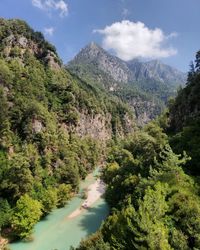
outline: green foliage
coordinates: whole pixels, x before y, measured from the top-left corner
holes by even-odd
[[[0,202],[0,233],[3,226],[4,227],[8,225],[9,225],[10,221],[11,221],[11,217],[12,213],[11,208],[7,200],[5,200],[1,199]]]
[[[3,196],[7,198],[12,202],[19,198],[26,193],[30,192],[32,188],[33,182],[33,177],[30,168],[29,160],[22,154],[16,154],[10,159],[8,164],[4,169],[3,173],[2,174],[1,191],[3,191]]]
[[[91,119],[98,115],[102,119],[113,116],[118,121],[115,127],[115,134],[126,134],[125,117],[131,117],[129,108],[113,98],[109,99],[108,94],[103,90],[79,79],[62,67],[54,47],[48,43],[40,32],[35,32],[23,21],[14,19],[8,20],[0,19],[0,107],[0,200],[2,200],[1,227],[11,228],[12,221],[6,219],[13,216],[16,221],[13,229],[17,237],[26,237],[33,226],[38,220],[27,216],[25,220],[24,229],[19,218],[24,215],[22,209],[12,215],[17,206],[18,202],[27,203],[32,202],[27,197],[40,203],[43,216],[49,213],[57,206],[64,206],[74,192],[78,191],[80,179],[84,179],[88,173],[92,171],[99,161],[104,149],[97,140],[84,135],[80,136],[76,132],[76,127],[82,125],[81,116]],[[33,205],[31,212],[38,214],[38,207]],[[4,212],[5,204],[9,205],[8,214]],[[49,56],[54,61],[55,67],[48,61]],[[112,127],[109,120],[106,125],[108,130]],[[30,228],[27,227],[30,219]],[[26,197],[25,202],[21,197]],[[22,204],[25,208],[28,212],[25,204]]]
[[[199,123],[199,115],[200,103],[199,99],[200,91],[200,82],[199,59],[199,50],[196,55],[195,66],[193,62],[191,64],[191,68],[188,74],[187,86],[179,91],[177,96],[175,100],[169,106],[169,125],[167,131],[170,135],[170,144],[175,152],[179,153],[185,150],[187,154],[191,156],[191,161],[186,165],[185,170],[189,173],[193,175],[199,175],[199,150],[200,146]]]
[[[102,176],[107,185],[106,194],[106,198],[112,210],[110,215],[106,220],[101,230],[104,242],[108,242],[112,249],[197,249],[200,247],[199,242],[199,234],[200,200],[198,194],[198,187],[192,178],[184,172],[183,167],[191,160],[185,152],[181,155],[175,154],[169,145],[167,137],[154,121],[147,126],[143,130],[121,142],[111,148],[108,160],[110,162],[104,170]]]
[[[82,240],[79,246],[76,250],[110,250],[111,249],[108,243],[105,243],[103,239],[102,234],[99,232],[96,233],[90,236],[85,240]],[[76,248],[72,248],[69,250],[75,250],[75,249]]]
[[[168,207],[165,198],[167,188],[159,183],[155,187],[155,189],[148,188],[145,192],[144,199],[139,201],[139,207],[137,211],[130,205],[126,206],[120,212],[118,211],[113,213],[104,224],[103,230],[102,230],[106,240],[111,239],[111,243],[114,249],[171,249],[168,243],[168,231],[164,224],[163,217]]]
[[[42,205],[42,210],[44,214],[48,214],[49,213],[55,208],[56,208],[58,201],[57,192],[58,191],[52,188],[47,188],[49,189],[42,190],[44,191],[39,194],[40,195],[39,199],[43,206]]]
[[[32,233],[33,227],[34,226],[36,222],[38,222],[42,214],[41,209],[41,205],[39,201],[34,200],[26,194],[26,195],[19,197],[21,198],[17,201],[11,221],[12,221],[12,224],[13,234],[21,238],[28,237]]]
[[[72,189],[71,185],[67,184],[69,185],[64,184],[60,184],[57,189],[57,203],[59,207],[63,207],[71,197],[71,193]]]
[[[173,148],[175,152],[179,153],[183,151],[184,149],[187,153],[187,154],[191,156],[191,161],[186,164],[185,169],[188,173],[190,173],[194,175],[199,175],[199,165],[200,145],[200,136],[199,127],[200,123],[199,119],[197,119],[189,125],[184,127],[181,132],[178,133],[170,137],[170,143]]]
[[[200,249],[200,219],[199,176],[199,92],[199,82],[200,78],[199,71],[199,51],[196,57],[195,66],[192,65],[191,70],[188,75],[188,82],[185,88],[179,90],[177,98],[169,103],[169,111],[166,112],[154,122],[149,123],[143,130],[137,131],[123,141],[116,141],[115,145],[111,144],[108,155],[108,163],[102,174],[103,180],[107,183],[106,198],[111,208],[111,213],[103,225],[100,231],[103,236],[103,241],[110,244],[111,249]],[[162,130],[169,132],[169,138]]]

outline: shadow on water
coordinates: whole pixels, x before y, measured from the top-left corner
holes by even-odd
[[[103,203],[95,207],[89,208],[87,209],[87,213],[85,214],[81,220],[79,225],[83,230],[87,232],[88,235],[92,233],[93,233],[98,230],[103,221],[107,216],[109,212],[109,209],[107,204]]]

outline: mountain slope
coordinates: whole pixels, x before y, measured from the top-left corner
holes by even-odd
[[[88,81],[92,84],[99,85],[111,93],[120,97],[124,101],[128,102],[136,115],[138,122],[138,124],[143,125],[153,118],[154,118],[160,113],[169,97],[175,95],[177,86],[179,85],[183,85],[185,81],[185,74],[175,69],[156,60],[148,62],[141,62],[138,60],[134,60],[127,62],[125,62],[107,52],[98,45],[92,42],[80,51],[71,62],[68,63],[67,68],[71,71],[78,75],[83,79]]]
[[[66,202],[78,188],[80,179],[85,177],[102,159],[105,142],[114,137],[123,136],[133,130],[134,124],[131,112],[128,107],[115,97],[109,96],[105,91],[93,86],[73,75],[63,67],[54,47],[46,41],[41,33],[35,32],[23,21],[14,19],[8,20],[0,19],[0,140],[0,231],[5,234],[9,233],[13,239],[28,237],[31,233],[34,225],[41,217],[49,213],[57,206],[64,206]]]
[[[187,84],[185,88],[179,90],[178,94],[174,101],[171,102],[169,106],[169,131],[172,136],[171,139],[171,144],[175,152],[179,153],[184,150],[191,157],[191,161],[187,164],[186,169],[187,172],[191,173],[195,176],[199,176],[200,174],[199,158],[200,154],[200,129],[199,131],[200,123],[200,66],[200,50],[196,56],[196,64],[188,74]]]
[[[165,84],[174,86],[179,85],[185,83],[186,77],[186,75],[178,70],[168,65],[162,63],[158,60],[154,60],[146,62],[140,62],[140,61],[136,59],[131,61],[127,62],[127,64],[129,68],[134,74],[137,81],[144,80],[144,79],[149,80],[159,81],[165,83]]]

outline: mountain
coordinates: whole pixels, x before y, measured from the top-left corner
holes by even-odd
[[[74,59],[70,64],[72,63],[77,64],[93,64],[99,68],[97,69],[99,69],[106,73],[111,75],[114,80],[120,82],[128,82],[129,80],[129,74],[131,73],[125,62],[118,58],[113,56],[108,53],[102,48],[100,46],[93,42],[92,42],[83,49],[81,51]]]
[[[94,42],[89,44],[78,53],[73,60],[68,63],[67,68],[72,72],[76,74],[81,78],[91,83],[102,87],[111,93],[121,98],[122,100],[127,102],[132,107],[137,119],[139,125],[143,125],[153,118],[155,118],[163,109],[169,97],[175,95],[177,87],[184,84],[186,79],[186,75],[170,66],[164,64],[157,60],[153,60],[148,62],[141,62],[136,59],[126,62],[110,54]]]
[[[140,62],[139,60],[135,59],[128,62],[127,61],[128,68],[132,71],[134,76],[137,81],[145,80],[154,81],[158,81],[165,84],[174,86],[179,85],[177,86],[184,84],[186,79],[186,74],[185,74],[174,68],[168,65],[162,63],[158,60],[154,60],[146,62]]]

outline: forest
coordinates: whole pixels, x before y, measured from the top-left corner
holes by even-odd
[[[98,164],[102,163],[102,179],[106,185],[105,198],[110,208],[110,214],[97,232],[81,242],[78,250],[88,250],[159,249],[163,250],[174,249],[200,249],[200,194],[199,179],[200,135],[199,131],[200,113],[200,51],[198,52],[189,72],[186,87],[179,90],[176,98],[169,101],[168,109],[156,119],[152,121],[142,128],[137,127],[129,107],[116,97],[110,96],[103,90],[94,84],[89,84],[67,70],[63,65],[56,52],[55,48],[46,41],[41,33],[35,32],[23,21],[19,20],[0,20],[0,98],[0,235],[11,240],[30,238],[35,224],[55,208],[64,206],[77,191],[79,187],[80,180],[85,178]],[[110,140],[101,140],[93,138],[89,135],[81,135],[76,132],[76,128],[81,122],[80,117],[82,113],[94,116],[98,114],[111,117],[108,126],[110,133]],[[127,128],[127,119],[131,123],[132,131]]]
[[[77,77],[70,74],[62,65],[53,46],[46,42],[42,34],[34,31],[23,21],[14,19],[8,20],[0,19],[0,36],[1,40],[0,53],[0,170],[0,231],[3,236],[11,239],[27,238],[31,235],[34,225],[42,218],[51,212],[54,208],[64,206],[78,189],[80,180],[85,178],[87,174],[95,168],[105,152],[98,139],[92,138],[89,134],[79,135],[75,130],[77,125],[80,121],[80,115],[84,113],[90,116],[109,114],[111,122],[107,125],[112,132],[111,136],[115,137],[119,133],[125,132],[124,116],[130,112],[126,105],[116,99],[108,98],[104,92],[82,81]],[[49,63],[53,61],[53,66]]]
[[[187,84],[185,88],[179,90],[177,97],[173,100],[170,100],[168,109],[159,117],[140,130],[122,140],[118,140],[112,143],[108,147],[107,158],[107,164],[102,173],[102,177],[107,185],[105,198],[110,206],[111,210],[110,214],[102,225],[100,230],[82,242],[77,249],[79,250],[140,249],[160,249],[164,250],[173,249],[200,249],[200,209],[199,164],[200,156],[199,152],[200,144],[199,122],[200,68],[200,52],[197,52],[195,62],[191,64],[191,68],[188,74]]]

